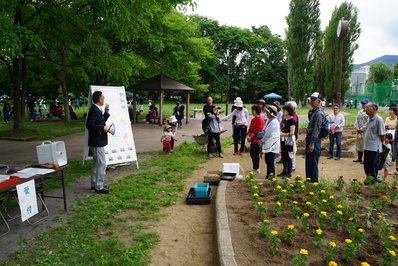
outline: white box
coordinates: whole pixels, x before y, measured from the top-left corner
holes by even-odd
[[[67,164],[67,157],[66,152],[65,145],[63,141],[58,141],[54,142],[48,141],[43,141],[40,146],[36,146],[37,153],[38,159],[39,164],[50,164],[55,165],[62,166]]]
[[[239,176],[239,172],[241,168],[240,164],[238,163],[223,163],[223,167],[222,172],[234,173],[238,176]]]

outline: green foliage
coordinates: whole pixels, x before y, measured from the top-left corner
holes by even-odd
[[[349,90],[349,78],[353,69],[353,55],[358,46],[356,42],[360,35],[361,31],[360,24],[358,21],[358,8],[350,2],[344,2],[333,10],[331,18],[328,25],[325,30],[324,37],[324,42],[323,49],[320,56],[317,59],[317,67],[315,74],[321,93],[326,97],[329,102],[336,102],[337,98],[337,88],[339,75],[340,55],[340,39],[336,33],[337,26],[340,20],[344,19],[349,21],[349,30],[347,35],[343,40],[343,51],[341,99],[344,99],[345,92]]]
[[[385,62],[379,61],[381,62],[371,64],[370,67],[369,72],[369,76],[367,82],[368,84],[377,83],[381,83],[386,82],[391,80],[393,76],[393,70],[384,63]]]
[[[394,63],[393,70],[393,74],[392,78],[394,79],[398,79],[398,61]]]
[[[286,19],[288,27],[286,34],[286,43],[288,54],[288,60],[289,82],[293,97],[299,103],[303,103],[306,96],[316,88],[314,85],[314,61],[316,53],[319,49],[321,38],[319,0],[291,0],[289,8],[290,8],[290,12]]]
[[[199,25],[202,36],[208,37],[212,40],[213,48],[213,55],[212,57],[202,61],[200,73],[202,77],[202,82],[209,85],[209,94],[226,94],[228,100],[232,100],[239,95],[245,102],[254,100],[269,92],[275,92],[286,96],[286,92],[287,86],[286,81],[287,77],[285,48],[280,36],[271,33],[270,29],[265,26],[257,28],[253,26],[251,30],[228,26],[220,26],[218,22],[201,16],[193,15],[189,19]]]

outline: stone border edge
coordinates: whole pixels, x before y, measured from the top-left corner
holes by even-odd
[[[230,266],[237,265],[234,254],[230,232],[225,197],[226,193],[227,181],[220,181],[217,189],[216,198],[215,210],[217,242],[217,246],[219,258],[219,262],[221,266]]]

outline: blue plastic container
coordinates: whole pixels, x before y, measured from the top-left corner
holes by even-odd
[[[209,185],[208,183],[196,183],[194,186],[195,196],[198,197],[204,197],[208,195]]]

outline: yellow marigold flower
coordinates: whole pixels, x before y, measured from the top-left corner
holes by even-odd
[[[294,225],[288,225],[288,227],[287,228],[291,230],[294,229]]]
[[[288,191],[285,189],[283,189],[282,192],[285,193]]]
[[[302,181],[300,180],[298,180],[297,183],[302,183]]]
[[[350,239],[345,239],[345,242],[348,243],[352,243],[352,240]]]
[[[334,196],[331,196],[328,198],[333,199],[334,199]]]
[[[278,234],[278,232],[276,231],[271,231],[271,235],[273,235],[273,236]]]
[[[320,193],[325,193],[325,190],[321,190]]]
[[[389,239],[393,241],[397,239],[393,236],[389,236]]]
[[[299,178],[300,176],[301,175],[297,175],[295,176]]]
[[[291,179],[288,177],[286,177],[285,180],[289,181]]]
[[[343,213],[343,212],[339,210],[336,212],[340,215],[344,214]]]
[[[249,178],[251,176],[247,175],[246,174],[246,178]]]
[[[396,257],[396,255],[395,251],[391,250],[389,250],[389,252],[392,256]]]
[[[298,204],[298,202],[296,201],[291,202],[294,204]]]
[[[274,175],[274,173],[270,173],[270,175]]]
[[[322,230],[321,229],[317,229],[316,232],[319,236],[320,235],[322,234]]]
[[[365,230],[361,228],[359,228],[358,231],[359,232],[363,233],[364,231],[365,233]]]
[[[293,184],[289,184],[290,187],[293,187],[295,185]]]
[[[300,254],[307,255],[308,255],[308,251],[305,249],[301,249],[300,252]]]
[[[279,189],[283,188],[282,187],[278,185],[276,188]]]
[[[313,183],[314,186],[318,186],[318,183],[316,182]]]
[[[342,208],[344,206],[340,205],[337,205],[337,208]]]
[[[259,202],[256,204],[261,205],[263,204],[263,202]]]
[[[248,173],[251,175],[253,175],[255,173],[251,171],[251,172]]]
[[[355,219],[351,217],[352,218],[347,219],[350,221],[353,221]]]
[[[309,217],[309,213],[303,213],[303,216],[308,217]]]
[[[311,202],[307,202],[304,204],[308,205],[311,205]]]
[[[266,223],[269,223],[269,220],[265,220],[262,222]]]
[[[332,247],[336,247],[336,243],[332,241],[328,243],[330,244],[329,245]]]
[[[307,181],[308,179],[308,181],[312,179],[310,178],[306,178]]]
[[[332,261],[330,261],[328,265],[331,266],[338,266],[338,264],[336,262]]]
[[[257,186],[253,186],[254,189],[258,189],[258,187]]]
[[[264,184],[260,182],[259,185],[263,185]]]
[[[309,192],[310,195],[314,195],[314,192]]]
[[[362,262],[361,265],[362,266],[369,266],[371,265],[366,262]]]
[[[323,203],[327,203],[327,200],[323,199],[322,201]]]
[[[270,179],[273,181],[274,181],[278,180],[275,178]]]
[[[306,187],[304,186],[306,185],[301,185],[302,188]]]
[[[258,197],[258,195],[259,194],[255,193],[254,192],[253,197]]]
[[[281,204],[278,200],[276,203],[276,205],[281,206]]]
[[[326,211],[323,211],[319,213],[323,215],[326,216],[327,216],[327,212]]]

